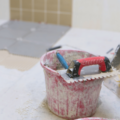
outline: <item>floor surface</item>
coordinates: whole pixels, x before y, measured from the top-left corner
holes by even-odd
[[[1,95],[0,102],[0,120],[63,120],[63,119],[53,114],[48,108],[46,104],[46,91],[44,73],[42,68],[38,62],[35,66],[27,71],[23,72],[15,69],[10,69],[3,67],[5,66],[0,65],[0,97]],[[108,54],[106,54],[106,50],[107,52],[112,46],[115,50],[115,48],[119,43],[120,37],[120,33],[109,32],[103,31],[91,30],[77,29],[73,28],[59,41],[54,45],[63,45],[63,49],[73,49],[69,46],[72,46],[74,50],[75,49],[82,49],[86,51],[91,52],[94,54],[111,56],[114,51],[114,50]],[[120,118],[119,109],[120,111],[120,98],[119,98],[113,93],[103,85],[100,94],[97,108],[96,113],[92,116],[95,117],[108,118],[115,119],[119,120]],[[8,58],[5,56],[9,55],[4,51],[3,51],[0,56],[2,56]],[[102,45],[106,45],[106,47],[102,47]],[[98,44],[97,48],[95,46]],[[2,62],[2,57],[0,59]],[[102,42],[99,41],[101,40]],[[108,41],[110,40],[111,42]]]

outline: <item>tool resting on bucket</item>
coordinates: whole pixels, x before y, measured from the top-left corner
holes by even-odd
[[[59,52],[56,52],[56,55],[59,61],[65,69],[68,69],[68,65],[64,58],[63,57]]]
[[[102,81],[106,78],[110,76],[114,76],[119,73],[115,71],[109,72],[99,72],[99,62],[94,65],[89,64],[89,66],[85,67],[82,69],[79,77],[71,78],[66,74],[67,70],[62,67],[61,64],[62,61],[60,63],[56,55],[56,51],[51,51],[41,57],[41,64],[44,69],[47,95],[47,101],[49,109],[55,114],[65,119],[73,119],[86,117],[91,116],[95,113],[97,107],[98,99],[101,88]],[[61,54],[68,65],[74,60],[89,58],[95,57],[95,55],[89,53],[84,51],[70,50],[59,50],[57,51]],[[103,61],[103,58],[100,62],[104,63],[104,65],[106,65],[106,61]],[[101,70],[106,71],[105,66],[104,69],[105,70],[101,69]],[[44,64],[47,62],[48,66]],[[62,71],[62,74],[58,73]],[[63,60],[64,59],[59,59],[62,60]],[[97,70],[97,72],[94,71]],[[63,77],[65,76],[66,78]]]
[[[101,57],[92,57],[80,59],[72,61],[66,73],[67,73],[67,75],[71,78],[77,77],[80,76],[81,70],[83,67],[93,65],[97,65],[95,64],[99,65],[99,70],[103,72],[107,72],[111,70],[109,69],[113,68],[111,67],[109,59],[107,57],[103,57],[99,56]]]

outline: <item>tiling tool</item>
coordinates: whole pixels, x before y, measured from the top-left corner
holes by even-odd
[[[89,57],[87,58],[80,59],[76,60],[73,60],[70,65],[66,73],[66,70],[57,70],[57,71],[62,77],[63,78],[68,82],[81,81],[93,80],[103,78],[109,78],[117,75],[120,74],[120,72],[112,67],[110,62],[108,58],[106,57]]]
[[[99,66],[99,70],[103,72],[106,72],[110,70],[111,68],[110,62],[108,58],[106,57],[88,57],[90,58],[85,58],[72,61],[66,73],[67,73],[67,75],[71,78],[77,77],[80,76],[81,69],[86,66],[94,65],[98,64]]]
[[[68,65],[64,58],[63,57],[59,52],[56,52],[56,55],[59,61],[65,69],[68,69]]]
[[[111,62],[111,65],[117,69],[120,69],[120,45],[118,45],[115,51],[114,56]]]

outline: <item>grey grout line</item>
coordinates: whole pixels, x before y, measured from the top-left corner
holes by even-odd
[[[45,12],[45,10],[35,10],[35,9],[32,11],[37,12]]]
[[[22,20],[22,0],[20,0],[20,20]]]
[[[47,21],[47,0],[44,0],[44,20],[46,24]]]
[[[32,20],[34,23],[34,0],[30,1],[32,2]]]
[[[29,31],[21,37],[23,39],[28,35],[32,33],[33,32]]]
[[[51,13],[64,14],[70,14],[71,16],[71,13],[69,12],[65,12],[57,11],[53,11],[41,10],[32,10],[35,12],[42,12]],[[32,11],[29,9],[22,9],[23,12],[23,10],[26,11]],[[18,10],[20,9],[15,8],[11,8],[11,10]]]
[[[60,22],[60,16],[59,11],[60,13],[60,0],[58,0],[58,5],[57,18],[57,23],[59,26]]]
[[[18,38],[22,38],[22,39],[28,35],[32,33],[33,32],[28,30],[26,33],[27,34],[25,34],[21,37]],[[0,36],[0,38],[4,38],[13,40],[20,41],[16,39],[19,39],[17,38],[4,37]],[[36,29],[37,29],[37,28],[36,27]]]

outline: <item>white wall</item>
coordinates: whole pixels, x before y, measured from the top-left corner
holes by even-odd
[[[118,31],[120,32],[120,0],[73,0],[73,9],[72,26],[75,27],[91,29],[99,29],[103,30]]]
[[[9,0],[0,0],[0,19],[7,20],[11,19],[10,18],[10,9]]]

